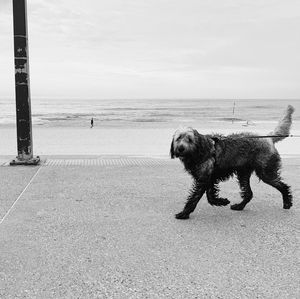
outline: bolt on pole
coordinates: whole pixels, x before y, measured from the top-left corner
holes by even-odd
[[[18,156],[9,164],[14,165],[35,165],[39,163],[40,159],[39,157],[34,158],[33,155],[32,132],[31,107],[30,91],[29,68],[28,46],[27,23],[27,9],[26,0],[13,0],[13,14],[14,36],[14,51],[15,73],[15,87],[16,109],[17,135],[17,142]]]

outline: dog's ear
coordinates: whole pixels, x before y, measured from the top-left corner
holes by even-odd
[[[174,147],[174,138],[173,138],[171,143],[170,152],[171,159],[174,159],[175,158]]]
[[[197,148],[198,156],[203,158],[211,155],[213,148],[213,144],[212,140],[208,137],[204,135],[199,134],[197,130],[194,130],[194,134]]]

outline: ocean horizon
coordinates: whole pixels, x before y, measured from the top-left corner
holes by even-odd
[[[86,126],[92,117],[96,124],[104,126],[111,123],[118,124],[126,124],[126,126],[168,124],[180,123],[184,124],[203,123],[207,124],[239,122],[244,125],[251,125],[277,122],[287,105],[292,104],[298,112],[300,109],[300,100],[295,100],[229,99],[122,99],[62,99],[45,99],[31,99],[32,120],[33,125],[42,126],[62,126],[67,127]],[[5,126],[14,125],[16,120],[15,111],[15,103],[13,99],[0,100],[0,125]],[[295,113],[293,117],[295,122],[300,121],[299,113]]]

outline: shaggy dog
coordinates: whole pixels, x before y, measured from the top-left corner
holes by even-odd
[[[250,185],[250,177],[253,172],[264,182],[272,186],[281,192],[283,199],[283,209],[289,209],[292,205],[292,195],[289,186],[283,182],[280,176],[281,160],[279,154],[274,145],[278,141],[282,140],[289,135],[292,120],[291,116],[294,111],[293,107],[289,105],[274,131],[267,135],[271,137],[261,137],[255,134],[247,133],[232,134],[227,136],[223,136],[218,134],[208,135],[200,135],[197,130],[192,128],[180,129],[176,131],[173,137],[170,150],[171,158],[179,158],[184,165],[185,169],[194,179],[194,183],[183,210],[175,216],[178,219],[188,219],[190,215],[194,210],[205,191],[209,204],[217,206],[224,206],[230,203],[228,199],[219,197],[218,195],[219,189],[217,184],[221,181],[225,181],[235,174],[237,177],[241,191],[242,202],[230,206],[232,210],[243,210],[247,203],[252,199],[253,195]]]

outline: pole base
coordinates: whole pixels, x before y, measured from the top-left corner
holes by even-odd
[[[17,159],[12,160],[10,163],[11,166],[26,165],[38,165],[40,162],[41,161],[39,156],[35,157],[34,157],[30,159],[22,159],[22,160],[17,157],[15,158]]]

